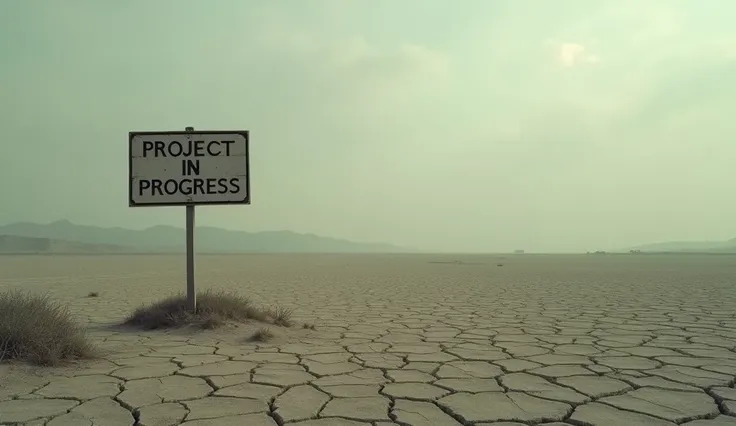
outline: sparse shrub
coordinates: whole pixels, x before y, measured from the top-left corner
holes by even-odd
[[[215,329],[222,326],[227,323],[222,317],[217,314],[212,314],[204,319],[201,324],[202,328],[207,329]]]
[[[302,326],[303,329],[306,329],[315,330],[316,328],[315,324],[305,323]]]
[[[87,297],[90,298],[94,298],[99,297],[99,292],[91,292],[89,293],[88,293]]]
[[[38,365],[53,366],[67,360],[91,358],[95,355],[94,346],[87,340],[83,327],[75,322],[67,308],[44,295],[35,295],[18,292],[0,292],[0,360],[22,360]]]
[[[264,327],[257,330],[248,340],[256,342],[266,342],[273,338],[274,336],[273,332],[269,328]]]
[[[283,309],[265,310],[255,307],[248,298],[231,292],[206,290],[197,294],[197,313],[190,313],[187,308],[187,300],[185,295],[178,295],[169,297],[149,305],[138,308],[125,320],[125,324],[148,330],[171,328],[194,325],[209,329],[218,327],[230,321],[241,322],[252,320],[263,322],[270,322],[277,325],[283,325],[284,321],[288,321],[288,315],[285,320]]]
[[[290,327],[293,325],[291,318],[293,313],[292,309],[277,307],[268,310],[268,314],[272,319],[274,324],[279,326]]]

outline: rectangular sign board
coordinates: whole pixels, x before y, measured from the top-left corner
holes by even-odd
[[[249,131],[173,131],[169,132],[129,132],[129,207],[149,206],[217,205],[234,204],[250,204],[249,159]]]

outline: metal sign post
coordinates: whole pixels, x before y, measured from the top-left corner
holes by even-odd
[[[195,272],[194,234],[195,230],[195,204],[190,203],[186,205],[186,271],[187,293],[187,308],[191,313],[196,313],[196,295]],[[191,127],[186,127],[186,132],[193,132],[195,128]]]
[[[195,131],[193,127],[186,127],[185,131],[129,132],[129,207],[160,206],[186,206],[186,255],[187,309],[194,313],[197,308],[195,274],[195,205],[217,205],[250,204],[249,132],[244,130],[234,131]]]

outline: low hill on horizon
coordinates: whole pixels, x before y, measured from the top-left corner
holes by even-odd
[[[683,252],[706,253],[736,253],[736,238],[723,241],[680,241],[656,243],[641,245],[629,248],[623,251],[634,250],[644,252]]]
[[[291,252],[296,253],[406,253],[416,251],[411,249],[382,243],[363,243],[308,234],[302,234],[289,231],[275,231],[253,232],[227,230],[222,228],[201,226],[196,228],[195,245],[196,252],[227,253],[246,253],[250,252],[279,253]],[[105,250],[114,250],[110,247],[121,247],[121,251],[134,252],[183,252],[185,248],[185,229],[166,225],[159,225],[140,230],[135,230],[118,227],[102,227],[74,224],[67,220],[61,220],[46,224],[19,222],[0,226],[0,235],[62,241],[72,245],[76,243],[90,245],[110,246]],[[43,244],[42,242],[16,241],[17,244]]]
[[[4,235],[0,234],[0,254],[69,254],[76,253],[80,254],[87,253],[122,253],[131,251],[131,249],[123,246],[104,244],[90,244],[73,241],[45,238],[30,237],[11,235]]]

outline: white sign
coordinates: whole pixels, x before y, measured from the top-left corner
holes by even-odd
[[[189,132],[176,131],[172,132],[129,132],[129,203],[130,207],[143,206],[169,206],[215,204],[250,204],[249,165],[249,138],[248,131],[197,131]]]

